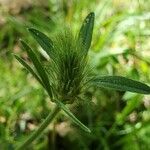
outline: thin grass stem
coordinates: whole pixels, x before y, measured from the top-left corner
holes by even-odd
[[[34,132],[33,133],[26,141],[16,148],[16,150],[26,149],[38,136],[39,138],[39,136],[43,131],[50,123],[55,117],[58,113],[60,110],[60,109],[57,105],[51,113],[50,111],[50,113],[47,117],[42,123],[38,129]]]

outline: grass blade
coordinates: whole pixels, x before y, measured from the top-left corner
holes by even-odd
[[[21,43],[24,48],[24,51],[25,49],[27,53],[29,58],[31,59],[38,73],[41,78],[43,83],[45,86],[44,86],[49,92],[50,97],[52,98],[52,91],[49,81],[48,77],[45,70],[42,65],[40,61],[38,59],[36,55],[33,51],[25,42],[21,40]]]
[[[100,77],[93,79],[92,83],[97,86],[99,87],[108,88],[109,88],[121,91],[128,91],[137,93],[146,94],[150,94],[150,88],[149,86],[145,84],[134,80],[119,76],[102,76],[104,77]]]
[[[87,54],[88,49],[89,49],[91,44],[93,31],[94,23],[94,16],[95,16],[93,12],[92,12],[89,14],[88,15],[85,19],[81,27],[79,34],[79,38],[82,42],[85,47],[85,50]]]
[[[44,86],[43,83],[39,77],[35,72],[23,59],[18,56],[14,54],[15,58],[25,67],[23,68],[27,68],[25,69],[30,72],[37,80],[38,82],[39,80],[39,83],[43,86]]]
[[[90,133],[91,132],[89,128],[87,127],[74,116],[70,111],[61,101],[57,100],[55,100],[56,104],[68,115],[71,120],[75,123],[82,129],[85,131]]]
[[[31,34],[34,38],[40,45],[43,49],[44,51],[45,49],[45,52],[50,56],[48,57],[52,57],[52,55],[53,43],[50,38],[48,38],[45,34],[41,32],[36,29],[32,28],[30,28],[28,29]]]

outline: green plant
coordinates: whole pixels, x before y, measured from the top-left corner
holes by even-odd
[[[144,94],[150,94],[150,87],[140,82],[134,80],[119,76],[96,76],[96,77],[92,75],[92,69],[89,69],[88,64],[87,54],[91,44],[92,39],[92,35],[94,23],[94,13],[90,13],[85,19],[81,28],[78,36],[76,37],[73,36],[70,30],[66,29],[65,31],[57,35],[53,40],[49,39],[46,35],[39,31],[35,29],[31,28],[28,29],[31,34],[49,56],[49,60],[45,63],[40,60],[37,55],[25,42],[21,40],[21,43],[25,51],[26,51],[34,66],[33,68],[19,56],[15,55],[15,58],[35,77],[47,92],[50,98],[56,105],[54,109],[47,117],[43,122],[39,128],[22,144],[16,149],[21,149],[28,145],[39,136],[61,109],[80,127],[87,132],[91,132],[89,128],[87,127],[76,118],[64,104],[71,104],[77,99],[81,99],[88,88],[93,86],[97,87],[110,88],[117,90],[123,91],[127,91]]]

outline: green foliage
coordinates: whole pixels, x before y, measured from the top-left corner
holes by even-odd
[[[16,55],[14,55],[17,60],[24,66],[27,70],[28,71],[35,77],[40,84],[44,86],[43,83],[35,71],[31,68],[29,64],[26,63],[23,59]]]
[[[83,88],[85,89],[85,84],[87,84],[88,76],[87,66],[86,57],[83,52],[84,48],[81,43],[76,40],[70,32],[66,31],[65,32],[57,35],[55,40],[53,41],[54,45],[53,51],[54,49],[52,60],[49,65],[48,68],[48,72],[50,80],[53,82],[53,88],[56,94],[56,99],[60,99],[66,103],[71,103],[75,100],[76,100],[79,95],[82,94]]]
[[[36,69],[32,64],[32,60],[27,58],[26,51],[22,50],[18,45],[18,39],[21,37],[31,46],[38,59],[46,71],[49,81],[55,83],[51,80],[52,62],[52,43],[56,38],[55,34],[60,33],[63,29],[64,24],[70,27],[73,33],[77,33],[75,39],[79,37],[82,27],[81,22],[88,12],[94,11],[96,20],[94,27],[94,31],[92,43],[86,61],[86,67],[90,76],[94,76],[102,78],[107,75],[110,76],[116,76],[121,75],[137,81],[142,81],[149,84],[150,80],[150,72],[149,67],[150,63],[149,46],[149,21],[150,17],[149,12],[149,1],[142,0],[138,1],[111,1],[106,0],[96,1],[83,0],[79,2],[77,1],[62,1],[50,0],[37,6],[35,3],[29,6],[22,7],[17,15],[12,13],[11,10],[4,9],[0,6],[0,91],[0,149],[13,149],[14,146],[24,142],[28,137],[31,132],[35,130],[51,111],[52,112],[54,102],[49,101],[49,95],[44,92],[41,78]],[[120,88],[116,90],[116,83],[114,90],[109,90],[110,87],[103,87],[98,81],[98,87],[96,83],[86,84],[86,89],[82,88],[81,95],[75,100],[69,100],[65,102],[59,99],[56,103],[60,108],[66,111],[64,114],[71,116],[69,120],[60,112],[57,117],[36,141],[32,143],[29,149],[75,149],[109,149],[144,150],[149,148],[149,140],[150,136],[149,123],[150,119],[149,100],[149,95],[145,95],[134,93],[121,91]],[[71,123],[72,113],[87,126],[91,131],[90,135]],[[16,57],[29,72],[28,72],[17,63],[11,55],[12,51],[19,54]],[[38,37],[34,39],[31,37],[35,35],[37,31],[43,38]],[[28,33],[25,29],[31,27]],[[34,78],[41,82],[39,85]],[[47,51],[48,56],[45,53],[47,46]],[[108,84],[112,86],[113,81]],[[89,50],[85,51],[86,55]],[[62,35],[66,32],[61,32]],[[45,40],[48,43],[44,44]],[[87,67],[90,66],[90,71]],[[35,40],[40,44],[38,45]]]
[[[30,47],[23,41],[21,41],[21,43],[24,48],[24,51],[25,49],[29,57],[32,61],[34,65],[34,66],[36,69],[39,75],[40,76],[46,90],[47,90],[50,97],[51,99],[52,97],[51,85],[50,85],[48,77],[45,70],[42,65],[38,59],[36,55]]]
[[[91,12],[85,19],[81,27],[79,34],[79,38],[82,42],[85,47],[85,51],[87,54],[88,49],[89,49],[91,44],[93,31],[94,23],[94,16],[95,16],[93,12]]]
[[[93,83],[99,87],[112,88],[123,91],[128,91],[145,94],[150,94],[150,87],[144,84],[124,77],[114,76],[109,76],[101,77],[91,80],[95,76],[90,76],[87,70],[87,59],[85,53],[89,48],[91,44],[92,36],[94,21],[94,14],[90,13],[86,18],[81,28],[79,35],[79,40],[73,37],[72,33],[66,30],[65,32],[58,34],[54,40],[52,41],[45,35],[39,31],[34,29],[29,29],[29,30],[33,36],[47,53],[50,55],[51,61],[48,67],[50,68],[48,72],[43,66],[44,66],[38,59],[36,55],[30,47],[23,41],[21,42],[29,57],[32,61],[38,73],[39,77],[35,73],[27,64],[18,57],[16,57],[18,61],[22,63],[42,84],[47,92],[50,98],[55,102],[58,107],[62,108],[67,115],[78,125],[87,132],[91,132],[87,127],[78,120],[62,102],[67,103],[72,103],[79,98],[81,94],[84,94],[87,89],[86,85]],[[39,128],[19,149],[20,149],[29,144],[37,137],[40,135],[40,134],[52,119],[51,117],[56,117],[50,115],[50,121],[45,120]],[[81,38],[81,43],[80,41]]]
[[[98,77],[95,79],[93,79],[93,84],[98,87],[110,88],[121,91],[128,91],[137,93],[146,94],[150,94],[150,87],[140,82],[125,78],[126,77],[116,76],[104,76],[102,77]]]
[[[50,41],[50,37],[49,39],[46,35],[39,31],[35,29],[31,28],[28,29],[29,31],[36,40],[46,52],[49,56],[50,57],[54,56],[52,55],[53,51],[53,44],[51,40]]]

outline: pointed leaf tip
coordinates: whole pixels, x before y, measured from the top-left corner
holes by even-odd
[[[28,28],[28,30],[31,34],[32,36],[39,44],[43,49],[49,56],[51,59],[53,56],[53,43],[51,39],[46,35],[38,30],[33,28]]]
[[[32,28],[27,28],[27,30],[31,33],[37,34],[39,32],[41,32],[36,29]]]
[[[93,17],[95,17],[95,13],[94,12],[90,12],[88,15],[88,16]]]
[[[84,20],[79,33],[79,41],[80,39],[82,43],[85,47],[85,53],[86,55],[89,49],[91,44],[93,31],[94,23],[95,16],[94,12],[91,12],[91,14],[90,12]]]

